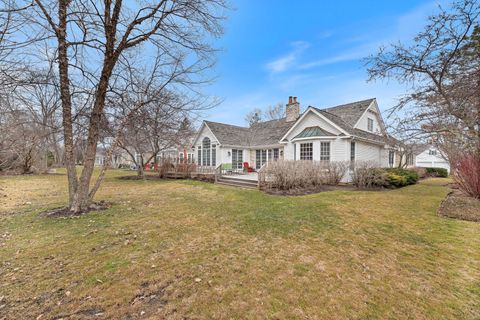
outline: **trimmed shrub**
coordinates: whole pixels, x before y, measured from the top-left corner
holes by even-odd
[[[374,162],[357,162],[353,171],[352,176],[352,182],[356,187],[361,188],[380,188],[388,186],[387,176],[385,170],[378,168]]]
[[[448,170],[443,168],[438,168],[429,167],[425,168],[427,175],[431,177],[448,177]]]
[[[327,178],[325,183],[331,185],[338,185],[347,172],[349,168],[350,162],[346,161],[328,161],[324,166],[326,172],[324,172]]]
[[[393,186],[400,187],[417,183],[419,179],[419,176],[416,171],[408,169],[398,168],[386,168],[387,176],[388,177],[391,177],[391,179],[389,178],[389,181]],[[400,179],[396,176],[402,177],[404,179]]]
[[[409,169],[415,171],[417,174],[420,180],[421,179],[426,178],[428,176],[427,173],[426,168],[420,167],[415,167],[411,169]]]
[[[389,187],[399,188],[408,185],[407,179],[406,176],[399,175],[395,173],[391,172],[386,172],[386,177],[388,184]]]
[[[453,176],[459,187],[464,193],[474,198],[480,199],[480,154],[466,154],[458,157],[454,163]]]
[[[337,185],[345,175],[348,169],[348,162],[338,162],[300,161],[278,160],[268,164],[265,171],[265,181],[264,186],[267,188],[283,190],[302,189],[306,189],[320,186],[325,184],[332,185]]]

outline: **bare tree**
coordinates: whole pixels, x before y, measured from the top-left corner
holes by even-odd
[[[470,150],[480,154],[480,29],[478,28],[480,11],[479,1],[467,0],[460,0],[452,3],[452,7],[447,10],[440,7],[438,14],[429,17],[427,27],[415,37],[412,45],[394,44],[387,49],[382,47],[377,54],[369,57],[366,61],[370,80],[389,78],[411,85],[411,92],[402,98],[397,106],[392,109],[392,113],[401,113],[408,114],[409,128],[421,134],[434,137],[443,151],[452,155],[459,152]],[[448,147],[456,146],[455,150],[446,150]]]
[[[22,17],[26,17],[24,29],[34,31],[36,39],[41,38],[48,42],[55,51],[59,77],[62,112],[63,138],[69,190],[69,208],[72,213],[77,213],[87,210],[98,188],[98,183],[90,188],[102,119],[105,115],[105,103],[118,69],[119,61],[128,60],[127,54],[133,50],[141,48],[143,55],[136,55],[136,64],[147,64],[152,57],[162,57],[163,75],[167,78],[172,78],[170,82],[187,86],[204,83],[201,74],[212,66],[214,49],[208,43],[208,36],[219,36],[222,30],[220,24],[225,6],[224,0],[193,1],[189,0],[174,1],[170,0],[139,2],[126,4],[119,0],[115,1],[107,0],[96,2],[82,0],[70,1],[54,1],[34,0],[32,5],[18,1],[2,1],[6,11],[19,13]],[[78,114],[86,118],[84,128],[86,135],[86,146],[81,174],[77,176],[75,165],[75,121]],[[89,95],[88,104],[82,107],[75,104],[81,95]]]
[[[263,113],[261,109],[257,108],[255,108],[255,109],[246,114],[244,119],[245,119],[246,122],[250,127],[262,121],[263,119]]]
[[[266,119],[269,120],[277,120],[281,119],[285,117],[285,107],[283,103],[281,102],[279,102],[274,105],[267,107],[266,112],[265,110]]]

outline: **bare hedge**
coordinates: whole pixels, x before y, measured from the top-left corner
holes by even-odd
[[[334,161],[301,161],[279,160],[274,162],[269,163],[265,171],[265,179],[264,186],[268,188],[273,188],[281,190],[286,190],[308,188],[314,187],[326,184],[329,185],[335,185],[339,184],[349,168],[349,162],[343,161],[338,162]]]

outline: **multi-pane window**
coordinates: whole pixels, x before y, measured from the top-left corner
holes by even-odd
[[[394,153],[395,155],[394,151],[389,151],[389,166],[392,167],[393,167],[394,163]]]
[[[369,118],[368,119],[368,131],[374,132],[373,131],[373,127],[374,123],[373,119]]]
[[[232,168],[235,169],[242,169],[243,167],[243,150],[233,149],[232,150]]]
[[[211,162],[212,166],[216,167],[216,145],[214,144],[212,144],[211,155]]]
[[[300,146],[300,160],[313,160],[313,143],[301,143]]]
[[[351,147],[350,150],[350,161],[353,162],[355,161],[356,146],[355,142],[352,141],[350,147]]]
[[[437,150],[433,149],[430,149],[429,151],[429,155],[437,155]]]
[[[275,161],[279,159],[279,149],[277,148],[278,149],[273,149],[273,160],[275,160]]]
[[[321,142],[320,145],[320,160],[323,161],[330,161],[330,142]]]
[[[197,163],[200,167],[202,164],[202,153],[201,146],[199,146],[198,149],[198,156]]]
[[[207,137],[205,137],[202,142],[203,155],[202,164],[204,166],[210,166],[210,154],[211,142],[209,138]]]

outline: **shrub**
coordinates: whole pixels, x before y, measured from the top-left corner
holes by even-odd
[[[408,185],[407,179],[406,176],[396,174],[396,173],[386,171],[386,177],[388,184],[388,186],[398,188]]]
[[[480,199],[480,154],[465,154],[460,156],[454,161],[453,176],[459,187],[464,193],[470,196],[475,198]]]
[[[426,178],[428,176],[427,173],[426,168],[420,167],[415,167],[411,169],[409,169],[415,171],[417,174],[420,180],[421,179]]]
[[[385,170],[377,167],[376,163],[366,161],[368,162],[356,162],[355,167],[352,174],[352,182],[356,187],[361,188],[379,188],[388,186],[387,176]]]
[[[320,186],[326,184],[335,185],[339,184],[346,173],[348,169],[348,162],[338,162],[332,161],[328,162],[310,161],[297,161],[279,160],[274,162],[270,162],[266,168],[265,175],[265,181],[264,186],[268,188],[273,188],[281,190],[302,189]]]
[[[341,181],[347,172],[349,168],[350,162],[346,161],[328,161],[324,166],[326,170],[325,175],[326,173],[327,179],[326,184],[334,185],[338,185]]]
[[[389,181],[393,186],[400,187],[417,183],[419,179],[419,176],[417,172],[413,170],[401,168],[386,168],[387,175],[388,176],[392,177],[391,182],[389,178]],[[399,176],[404,178],[400,179],[395,176]],[[403,184],[402,183],[401,185],[402,181],[404,181]]]
[[[429,167],[425,168],[427,175],[431,177],[448,177],[448,170],[443,168],[436,168]]]

